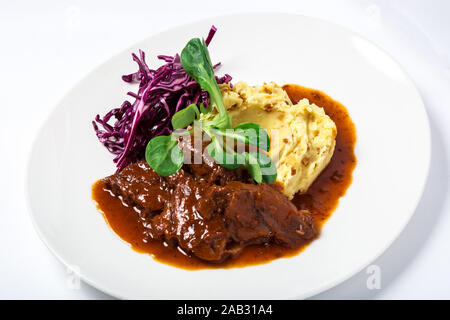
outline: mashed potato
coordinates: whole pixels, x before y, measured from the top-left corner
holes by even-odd
[[[335,138],[337,133],[335,124],[325,113],[323,109],[304,99],[293,105],[287,94],[281,87],[274,83],[265,84],[260,86],[250,86],[243,82],[238,82],[232,88],[227,84],[220,85],[225,104],[234,126],[244,122],[254,122],[266,129],[271,137],[271,143],[270,156],[277,167],[277,180],[283,187],[283,192],[290,200],[297,191],[305,192],[329,162],[333,154],[335,145]]]

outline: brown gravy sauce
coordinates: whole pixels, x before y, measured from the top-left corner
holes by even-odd
[[[303,98],[307,98],[312,103],[324,108],[325,112],[335,123],[337,127],[336,147],[332,158],[329,164],[316,180],[305,194],[297,194],[292,201],[299,209],[307,209],[311,211],[316,224],[319,230],[338,205],[339,198],[343,196],[352,181],[352,172],[356,164],[356,158],[354,154],[354,148],[356,141],[356,132],[355,127],[345,107],[319,90],[311,89],[296,85],[289,84],[282,87],[288,94],[294,104]],[[246,247],[240,255],[219,264],[208,263],[197,258],[188,256],[183,251],[168,246],[161,241],[149,240],[144,236],[144,228],[139,219],[138,214],[131,208],[123,205],[120,199],[111,195],[105,188],[101,180],[93,184],[92,197],[97,203],[98,208],[111,228],[118,236],[131,245],[135,251],[149,254],[156,260],[166,264],[189,270],[216,268],[232,268],[266,263],[275,259],[289,257],[299,254],[307,245],[292,249],[273,244],[265,245],[255,245]]]

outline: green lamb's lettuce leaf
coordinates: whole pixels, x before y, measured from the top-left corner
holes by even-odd
[[[226,168],[226,169],[233,170],[242,166],[245,162],[245,156],[242,155],[233,151],[227,152],[224,150],[222,145],[218,141],[220,140],[213,138],[211,143],[206,147],[206,150],[211,157],[220,165]]]
[[[183,164],[184,160],[183,154],[181,150],[178,146],[176,138],[172,136],[159,136],[151,139],[146,148],[145,156],[148,163],[152,169],[162,176],[169,176],[175,173],[180,169]]]
[[[226,110],[221,93],[216,81],[208,50],[204,41],[197,38],[195,38],[190,40],[182,51],[180,56],[182,65],[187,74],[197,81],[202,89],[207,91],[209,94],[211,102],[214,103],[218,113],[208,125],[212,127],[216,127],[222,129],[231,128],[231,120],[227,111]]]
[[[171,122],[175,131],[169,136],[161,136],[151,139],[146,148],[146,159],[152,169],[162,176],[166,176],[176,173],[184,163],[183,154],[177,143],[177,137],[191,133],[193,129],[178,131],[189,126],[195,122],[201,130],[210,136],[213,141],[205,148],[209,155],[220,165],[231,170],[244,166],[257,183],[265,182],[269,183],[276,180],[276,168],[271,159],[266,153],[270,150],[270,140],[266,131],[257,124],[253,123],[243,123],[232,129],[230,117],[225,107],[222,96],[215,78],[210,56],[204,40],[196,38],[190,40],[181,53],[181,63],[186,73],[199,83],[200,87],[209,93],[210,101],[210,106],[207,110],[201,103],[200,109],[193,103],[173,116]],[[240,143],[245,146],[249,146],[248,152],[245,147],[243,152],[237,152],[234,147],[234,142]],[[218,113],[211,113],[213,105]],[[228,145],[229,140],[233,142],[232,146]]]
[[[192,104],[187,107],[179,111],[173,115],[171,120],[172,126],[174,130],[179,129],[185,128],[194,122],[194,120],[198,118],[200,115],[200,113],[196,104]]]
[[[246,122],[248,123],[242,123],[232,129],[221,130],[217,130],[216,133],[226,138],[230,138],[242,143],[250,145],[255,146],[268,152],[270,148],[270,139],[266,131],[260,125],[253,123]]]

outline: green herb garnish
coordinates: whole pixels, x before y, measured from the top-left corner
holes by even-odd
[[[257,183],[264,182],[269,183],[276,180],[276,169],[273,163],[266,153],[270,150],[270,140],[267,132],[256,123],[243,123],[232,129],[230,117],[225,107],[221,93],[215,78],[208,50],[204,40],[196,38],[190,40],[181,53],[181,63],[186,73],[199,83],[200,87],[208,92],[210,97],[210,108],[206,109],[202,104],[198,107],[192,104],[172,116],[172,127],[175,131],[169,136],[161,136],[151,139],[146,148],[146,159],[151,168],[161,175],[166,176],[172,175],[180,169],[184,162],[183,154],[177,143],[177,137],[181,135],[190,134],[195,128],[199,128],[211,138],[211,142],[206,149],[210,156],[214,158],[217,163],[228,169],[235,169],[244,165],[252,177]],[[236,142],[247,147],[240,151],[228,145],[228,141]],[[181,133],[176,130],[186,128],[194,123],[198,122],[194,127]],[[213,105],[218,113],[210,114]],[[206,116],[201,117],[200,112]]]
[[[183,154],[181,150],[178,146],[177,140],[175,136],[171,135],[169,136],[159,136],[152,139],[150,141],[147,145],[145,154],[146,160],[152,169],[162,176],[168,176],[173,174],[178,171],[181,167],[184,159]]]

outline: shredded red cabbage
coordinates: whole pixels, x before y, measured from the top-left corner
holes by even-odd
[[[139,50],[139,58],[133,52],[132,57],[139,67],[137,72],[122,76],[123,81],[131,83],[139,82],[139,89],[137,93],[127,92],[135,100],[133,104],[126,100],[119,108],[113,109],[102,118],[98,114],[92,123],[99,141],[112,153],[117,156],[113,160],[119,172],[131,163],[144,159],[146,145],[151,138],[161,135],[166,135],[172,133],[171,120],[173,114],[193,103],[198,104],[203,103],[207,109],[209,102],[208,93],[200,88],[197,82],[188,76],[182,67],[179,55],[171,56],[160,55],[156,57],[167,63],[155,70],[150,69],[146,63],[144,51]],[[217,83],[229,83],[232,78],[226,73],[223,77],[216,77]],[[205,41],[208,46],[216,31],[216,28],[213,25]],[[116,119],[113,125],[109,124],[112,118]],[[214,68],[221,64],[217,63]],[[102,126],[101,130],[98,125]]]

